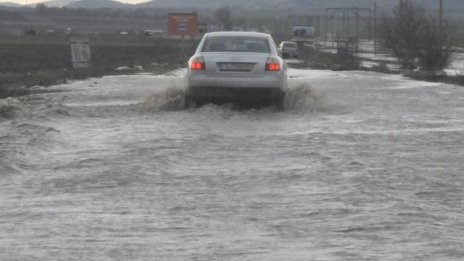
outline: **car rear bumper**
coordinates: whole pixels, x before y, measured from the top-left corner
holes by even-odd
[[[289,56],[294,57],[298,56],[298,52],[296,51],[282,51],[282,56]]]
[[[285,79],[286,75],[282,72],[278,73],[267,73],[261,76],[236,75],[226,76],[209,76],[205,74],[199,74],[193,73],[187,76],[187,87],[190,88],[201,87],[224,88],[235,88],[244,89],[248,88],[253,89],[260,89],[258,88],[271,89],[273,88],[278,89],[286,89],[284,77]]]
[[[186,95],[186,106],[189,107],[193,104],[196,106],[200,106],[207,103],[221,104],[230,103],[236,103],[242,105],[256,107],[275,105],[280,107],[285,97],[285,92],[279,88],[252,88],[248,87],[244,88],[236,87],[212,87],[196,86],[188,88]]]
[[[197,86],[188,88],[188,93],[191,97],[200,98],[230,98],[236,100],[240,100],[244,99],[248,100],[257,99],[270,99],[275,97],[277,98],[284,95],[284,91],[279,88],[252,88],[248,87],[244,88],[236,87],[223,87],[201,86]]]

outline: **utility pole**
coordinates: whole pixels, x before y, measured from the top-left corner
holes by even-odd
[[[438,0],[440,1],[439,16],[439,21],[440,29],[442,32],[443,26],[443,0]]]
[[[324,43],[324,47],[326,47],[326,45],[328,34],[328,10],[326,7],[325,22],[325,30]]]
[[[374,54],[377,54],[377,4],[375,1],[374,6]]]
[[[356,13],[355,11],[356,17],[356,27],[355,25],[356,29],[355,29],[356,31],[356,54],[359,50],[358,49],[360,36],[359,33],[359,9],[360,8],[356,7]]]

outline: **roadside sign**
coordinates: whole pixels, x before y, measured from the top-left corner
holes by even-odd
[[[73,68],[88,68],[90,65],[91,60],[91,56],[89,40],[81,38],[81,39],[76,38],[72,38],[71,41],[71,57]]]
[[[310,26],[293,26],[292,31],[293,31],[293,35],[294,37],[305,38],[313,37],[315,32],[315,31],[314,27]]]
[[[185,35],[194,36],[198,35],[198,17],[197,13],[168,13],[168,35],[173,36],[183,36]]]
[[[178,23],[177,28],[178,31],[183,33],[188,32],[188,24],[186,23]]]

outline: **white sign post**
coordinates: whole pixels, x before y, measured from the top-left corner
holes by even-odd
[[[91,60],[91,56],[89,40],[87,39],[82,39],[72,38],[71,41],[71,56],[73,68],[88,68],[90,65]]]

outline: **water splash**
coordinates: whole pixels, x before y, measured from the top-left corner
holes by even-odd
[[[328,106],[327,101],[324,94],[321,90],[315,88],[308,84],[300,84],[292,87],[288,90],[284,105],[285,110],[296,111],[322,111],[326,110]]]
[[[324,111],[328,106],[323,92],[307,84],[302,84],[288,89],[288,91],[284,103],[284,110],[295,111]],[[136,105],[144,111],[171,111],[182,110],[184,109],[185,89],[179,86],[175,86],[173,85],[161,91],[151,93],[144,98],[141,102]],[[210,109],[213,108],[218,108],[235,111],[253,110],[257,110],[256,106],[242,104],[228,103],[214,106],[208,103],[195,109],[200,109],[205,106]],[[277,111],[267,106],[258,106],[259,110],[270,111],[268,110]]]
[[[0,117],[6,117],[10,116],[13,111],[14,110],[19,107],[21,103],[18,99],[10,97],[9,97],[5,99],[0,99]]]
[[[185,92],[184,88],[177,86],[171,86],[166,89],[160,92],[151,93],[145,97],[143,101],[141,101],[138,105],[142,110],[149,111],[171,111],[180,110],[184,108],[184,104]]]

